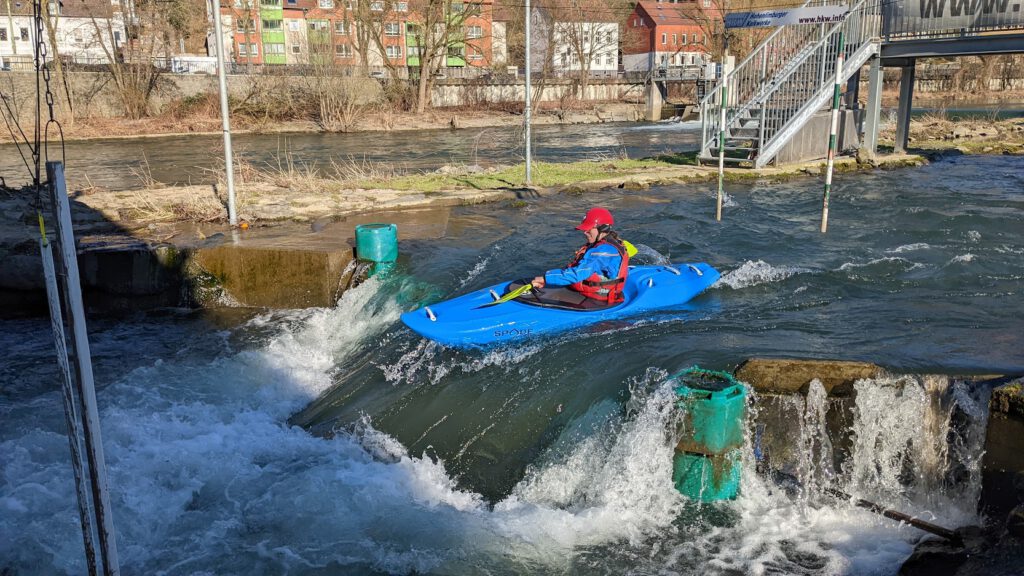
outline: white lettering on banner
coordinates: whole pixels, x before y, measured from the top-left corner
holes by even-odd
[[[727,14],[725,20],[725,28],[772,27],[788,25],[832,23],[840,22],[848,11],[848,6],[821,6],[819,7],[807,7],[784,10],[774,10],[734,13]]]

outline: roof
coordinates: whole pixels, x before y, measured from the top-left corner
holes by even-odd
[[[113,6],[110,0],[62,0],[60,3],[62,17],[69,17],[88,18],[92,17],[101,18],[110,18],[113,14]]]
[[[508,22],[519,19],[523,15],[517,15],[517,12],[523,11],[523,8],[515,5],[515,3],[508,0],[499,0],[493,4],[492,19],[495,22]]]
[[[677,3],[663,2],[659,2],[652,0],[640,0],[636,5],[641,9],[654,21],[656,25],[693,25],[697,24],[694,18],[687,16],[687,12],[700,11],[695,2],[681,2]]]

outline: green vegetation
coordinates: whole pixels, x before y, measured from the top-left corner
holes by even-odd
[[[660,169],[676,168],[681,165],[687,165],[689,155],[664,155],[656,158],[636,160],[630,159],[619,159],[562,163],[534,162],[532,172],[533,186],[551,187],[655,172]],[[468,188],[482,190],[517,188],[525,186],[525,165],[522,164],[493,171],[474,173],[432,173],[400,176],[393,178],[373,178],[354,181],[353,186],[360,188],[386,188],[396,190],[415,190],[423,192]]]

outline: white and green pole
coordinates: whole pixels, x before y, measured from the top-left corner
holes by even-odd
[[[837,138],[840,100],[844,59],[844,35],[840,31],[838,54],[836,61],[836,72],[832,105],[830,134],[829,139],[824,192],[822,218],[820,231],[824,234],[827,230],[829,202],[834,165],[834,159],[837,146]]]
[[[721,97],[720,118],[720,128],[718,141],[719,149],[719,166],[716,217],[716,221],[721,221],[722,214],[724,175],[725,137],[728,94],[728,73],[723,78],[720,99]]]

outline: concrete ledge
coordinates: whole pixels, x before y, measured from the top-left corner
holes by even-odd
[[[831,360],[804,360],[753,358],[745,361],[734,372],[736,378],[750,385],[759,393],[780,394],[805,394],[811,381],[818,378],[829,395],[844,396],[852,394],[854,381],[866,378],[876,378],[882,375],[883,369],[873,364],[860,362]]]
[[[1024,501],[1024,377],[1014,381],[994,389],[989,404],[989,419],[985,443],[985,451],[982,461],[982,497],[978,508],[995,522],[1002,523],[1009,512]]]

